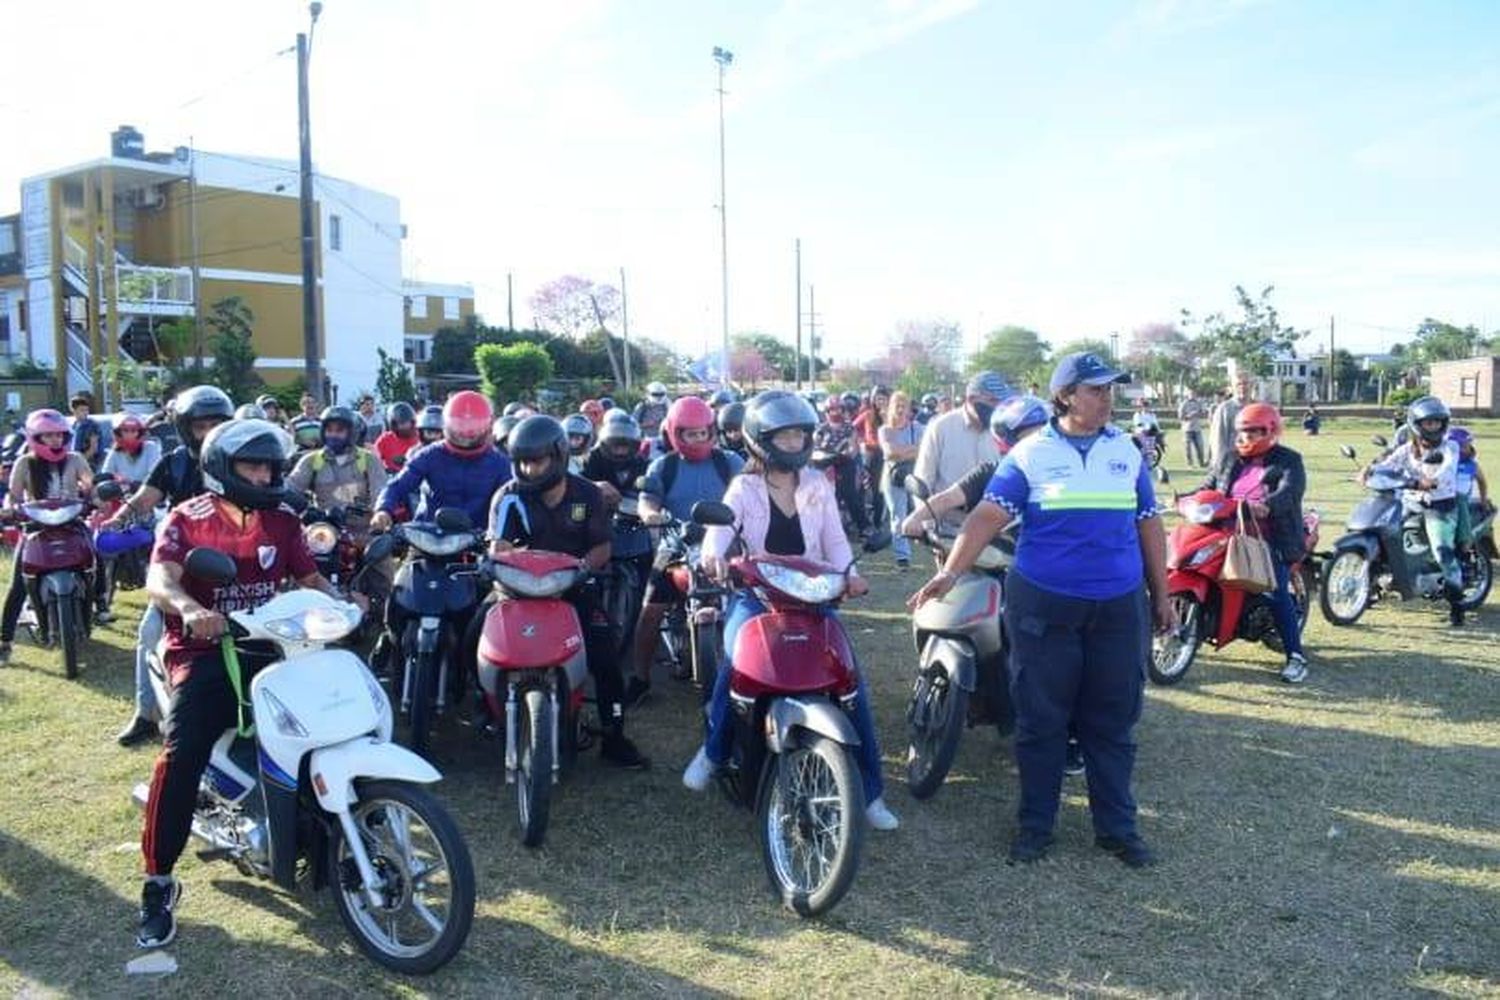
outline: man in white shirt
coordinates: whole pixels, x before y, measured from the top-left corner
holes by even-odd
[[[966,388],[964,406],[930,419],[922,438],[914,471],[934,495],[957,482],[973,467],[982,462],[999,462],[999,448],[989,428],[990,418],[998,404],[1014,395],[1007,381],[995,371],[982,371],[972,377]],[[955,528],[962,522],[963,512],[955,511],[945,516],[943,526]]]

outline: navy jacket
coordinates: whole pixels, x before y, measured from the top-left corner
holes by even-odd
[[[476,527],[487,525],[490,501],[495,491],[511,479],[512,474],[509,459],[492,448],[477,457],[466,457],[454,454],[440,442],[418,448],[409,454],[405,465],[398,474],[391,478],[376,501],[377,509],[393,514],[402,505],[412,509],[415,520],[429,520],[439,508],[453,507],[465,510]],[[412,497],[425,483],[419,502],[413,503]]]

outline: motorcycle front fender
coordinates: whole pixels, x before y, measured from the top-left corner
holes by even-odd
[[[423,758],[398,744],[380,741],[372,737],[364,737],[312,751],[309,755],[309,775],[320,806],[328,812],[337,815],[347,812],[356,799],[354,787],[355,780],[362,778],[431,784],[441,780],[441,774]]]
[[[1200,604],[1207,605],[1212,585],[1206,577],[1198,573],[1182,570],[1170,570],[1168,577],[1168,592],[1172,594],[1187,592],[1192,594]]]
[[[939,665],[958,686],[971,693],[977,689],[977,668],[975,652],[969,644],[950,637],[934,635],[928,637],[920,658],[919,668],[924,674],[934,665]]]
[[[70,597],[78,593],[81,587],[81,581],[77,573],[69,572],[55,572],[43,575],[39,580],[38,585],[40,599],[45,603],[55,599],[60,599]]]
[[[1379,557],[1381,545],[1378,539],[1373,534],[1364,532],[1352,532],[1344,535],[1335,541],[1332,549],[1335,554],[1347,551],[1360,551],[1372,562]]]
[[[846,713],[829,701],[822,699],[805,699],[797,697],[781,697],[774,700],[767,710],[768,749],[776,754],[798,745],[798,730],[818,734],[850,747],[858,746],[861,741]]]

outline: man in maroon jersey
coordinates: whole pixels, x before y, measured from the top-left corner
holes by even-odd
[[[273,597],[285,579],[338,596],[319,573],[305,545],[297,517],[280,508],[284,493],[283,477],[294,446],[288,433],[262,420],[235,420],[214,428],[205,439],[200,452],[203,483],[208,492],[179,505],[168,514],[155,547],[147,579],[147,592],[165,613],[166,664],[173,692],[165,720],[163,749],[154,767],[141,842],[146,871],[137,944],[144,948],[163,947],[176,936],[173,909],[182,891],[171,870],[187,842],[200,778],[219,735],[237,723],[238,704],[218,643],[227,628],[227,613],[257,607]],[[235,580],[218,585],[186,575],[183,564],[190,549],[207,547],[230,555],[238,566]],[[364,605],[361,594],[349,598]]]

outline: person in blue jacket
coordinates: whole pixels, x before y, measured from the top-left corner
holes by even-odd
[[[414,520],[430,520],[440,508],[456,508],[466,512],[475,526],[487,524],[491,496],[512,477],[510,460],[491,445],[493,411],[488,400],[479,392],[464,390],[451,396],[443,407],[443,440],[412,451],[403,469],[389,481],[376,500],[376,511],[371,521],[371,531],[389,530],[397,510],[404,506],[414,512]]]

